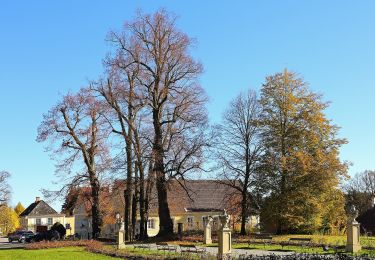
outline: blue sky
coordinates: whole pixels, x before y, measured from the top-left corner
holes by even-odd
[[[350,174],[375,168],[373,149],[375,145],[373,113],[375,109],[375,78],[375,1],[285,1],[201,1],[197,0],[181,1],[93,1],[24,1],[8,0],[0,3],[0,169],[12,172],[13,205],[20,201],[26,206],[38,196],[40,188],[53,188],[54,174],[54,163],[44,151],[43,145],[35,141],[38,126],[44,113],[67,91],[73,91],[85,85],[89,79],[95,79],[102,71],[101,60],[110,49],[104,39],[109,30],[120,28],[125,21],[133,18],[137,8],[149,13],[162,7],[179,15],[178,26],[191,36],[197,38],[197,46],[192,51],[194,56],[203,63],[205,70],[200,81],[210,97],[209,110],[211,122],[217,122],[229,101],[241,91],[250,88],[259,89],[266,75],[281,71],[286,67],[301,74],[310,83],[311,89],[324,95],[324,100],[333,102],[327,112],[334,123],[342,127],[340,135],[349,139],[349,144],[342,148],[341,158],[353,162]],[[54,202],[54,207],[60,211],[60,202]]]

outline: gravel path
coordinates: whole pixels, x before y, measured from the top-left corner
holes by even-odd
[[[271,251],[262,250],[248,249],[232,249],[232,256],[236,256],[237,257],[241,255],[250,255],[257,256],[272,255],[270,254],[277,255],[289,255],[293,254],[293,252],[289,252]],[[206,251],[210,253],[210,254],[217,255],[218,251],[218,248],[216,247],[206,247]]]
[[[257,256],[272,255],[270,254],[277,255],[290,255],[294,253],[292,252],[272,251],[261,250],[251,249],[232,249],[232,251],[231,255],[234,256],[238,257],[242,255],[250,255]],[[218,253],[218,247],[203,247],[205,248],[207,253],[211,255],[215,255],[215,257]],[[157,250],[156,244],[150,244],[150,249]],[[128,247],[132,248],[135,246],[131,245],[125,245]],[[180,248],[178,246],[177,248],[177,252],[180,252]],[[202,248],[200,247],[198,246],[198,248]]]

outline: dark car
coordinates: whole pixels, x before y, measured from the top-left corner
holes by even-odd
[[[25,241],[29,243],[38,242],[45,240],[47,241],[51,241],[60,240],[61,238],[59,232],[58,232],[55,230],[47,230],[49,231],[41,232],[40,232],[26,238]]]
[[[14,241],[17,241],[21,243],[24,243],[28,237],[32,236],[35,234],[31,231],[30,231],[20,230],[22,231],[18,231],[8,234],[8,240],[10,243]]]

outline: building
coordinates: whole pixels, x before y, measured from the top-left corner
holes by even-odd
[[[241,195],[237,190],[214,180],[194,180],[184,181],[184,185],[181,185],[178,180],[171,180],[168,185],[168,203],[171,216],[173,223],[173,228],[176,233],[180,224],[185,232],[190,231],[203,230],[208,220],[209,216],[214,217],[223,214],[225,209],[231,217],[231,225],[233,229],[240,230],[240,213],[239,202]],[[63,213],[74,219],[75,233],[82,238],[90,238],[92,233],[91,220],[91,205],[90,198],[91,192],[89,187],[82,187],[72,189],[67,196],[63,209]],[[110,187],[102,187],[101,191],[100,202],[101,208],[104,213],[103,218],[103,225],[101,228],[101,237],[112,238],[116,236],[117,228],[115,216],[118,212],[123,218],[125,203],[124,198],[125,180],[118,180]],[[150,195],[147,229],[148,236],[155,236],[159,231],[159,223],[157,193],[155,187]],[[259,216],[249,216],[248,228],[259,225]],[[219,222],[217,218],[213,222],[213,229],[219,228]],[[139,233],[139,215],[135,230],[135,234]]]
[[[168,203],[175,233],[177,232],[178,224],[182,226],[184,231],[204,230],[209,216],[214,217],[223,214],[225,209],[231,218],[231,227],[236,230],[240,228],[239,223],[239,218],[240,214],[239,203],[241,196],[237,190],[228,186],[222,182],[218,182],[214,180],[191,180],[181,183],[177,180],[171,180],[168,186]],[[148,220],[148,236],[155,236],[159,231],[158,203],[155,190],[155,198],[150,203],[150,208]],[[249,225],[255,226],[259,223],[259,216],[249,216]],[[214,218],[213,225],[213,231],[219,227],[219,222],[217,218]]]
[[[44,201],[39,198],[41,197],[36,197],[35,202],[29,205],[20,215],[20,221],[22,229],[29,230],[35,232],[41,232],[46,231],[51,228],[52,225],[58,222],[64,225],[67,229],[67,235],[74,234],[74,218],[70,217],[66,217],[65,214],[60,214],[56,211]]]
[[[91,189],[88,187],[75,187],[70,190],[65,199],[65,204],[64,202],[63,207],[62,213],[74,220],[75,234],[79,237],[83,239],[88,239],[92,238],[92,228],[91,205]],[[114,203],[118,204],[117,198],[113,199],[112,196],[113,194],[109,191],[108,187],[102,187],[101,191],[100,202],[101,208],[105,214],[103,217],[103,224],[101,232],[101,237],[112,238],[116,235],[115,214],[113,208]]]
[[[168,203],[173,224],[174,230],[177,234],[179,224],[186,231],[190,231],[203,230],[208,220],[208,216],[217,216],[223,214],[225,209],[231,217],[231,224],[233,229],[239,230],[240,226],[240,212],[239,203],[241,196],[237,190],[214,180],[194,180],[184,181],[184,185],[181,185],[178,180],[171,180],[168,184]],[[101,191],[100,202],[101,208],[104,213],[103,218],[103,225],[101,231],[101,237],[112,238],[116,236],[117,229],[115,216],[118,212],[123,218],[125,202],[124,200],[125,180],[118,180],[110,187],[103,187]],[[75,226],[75,233],[83,238],[89,238],[92,231],[91,226],[91,217],[90,188],[86,187],[82,187],[73,189],[67,196],[63,213],[74,218]],[[147,229],[148,236],[155,236],[159,231],[158,203],[156,189],[154,188],[150,196]],[[259,225],[259,216],[249,216],[248,228]],[[219,220],[214,218],[213,225],[214,230],[219,227]],[[139,217],[135,228],[137,233],[139,233]]]

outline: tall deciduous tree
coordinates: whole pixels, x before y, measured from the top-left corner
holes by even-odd
[[[79,184],[89,185],[91,189],[91,209],[93,237],[99,236],[102,219],[99,204],[99,200],[101,184],[101,177],[108,167],[110,160],[109,153],[107,149],[107,141],[108,133],[105,127],[105,122],[102,115],[104,114],[103,107],[94,97],[89,89],[82,89],[77,94],[64,96],[60,102],[44,115],[44,119],[38,130],[38,134],[37,141],[41,142],[49,140],[50,142],[48,147],[53,156],[58,156],[60,162],[57,166],[57,170],[65,180],[69,179],[66,188]],[[77,167],[83,165],[83,167],[80,171]],[[75,174],[71,175],[72,171]]]
[[[346,176],[347,165],[339,160],[339,148],[347,141],[337,137],[338,127],[332,124],[324,114],[328,104],[321,101],[321,96],[309,90],[307,83],[295,74],[285,70],[284,73],[280,73],[267,77],[261,91],[261,104],[263,109],[262,122],[262,140],[266,147],[263,161],[264,171],[267,181],[269,192],[264,209],[263,220],[269,223],[276,223],[275,229],[280,233],[297,230],[311,231],[322,224],[323,213],[328,204],[324,199],[329,199],[326,195],[338,188],[341,177]]]
[[[0,205],[2,204],[6,204],[10,198],[11,192],[10,186],[8,181],[10,177],[11,176],[9,172],[4,171],[0,171]]]
[[[255,180],[254,176],[258,170],[263,146],[260,140],[260,131],[259,122],[261,114],[261,108],[254,91],[249,91],[246,93],[242,93],[233,100],[224,114],[222,123],[216,126],[217,132],[216,140],[217,150],[216,157],[219,164],[219,172],[218,177],[220,182],[233,188],[241,194],[241,234],[246,235],[246,221],[250,214],[250,206],[249,195],[251,190],[255,188]]]
[[[5,205],[0,205],[0,229],[4,235],[14,231],[20,226],[19,219],[17,214],[12,208]]]
[[[204,105],[206,100],[204,92],[197,82],[197,78],[202,71],[202,66],[191,57],[189,51],[192,41],[188,36],[176,28],[175,19],[164,11],[159,11],[152,15],[145,15],[139,14],[135,21],[127,24],[123,33],[110,33],[110,39],[122,52],[126,53],[141,68],[137,78],[142,89],[147,108],[151,115],[151,120],[153,128],[152,145],[153,168],[156,178],[156,186],[158,197],[158,210],[160,222],[159,236],[166,236],[173,233],[173,226],[167,200],[167,180],[168,176],[182,175],[199,165],[202,145],[201,131],[207,121]]]
[[[125,239],[130,240],[135,231],[134,225],[135,221],[135,216],[132,212],[133,199],[134,193],[134,172],[135,168],[134,157],[134,140],[135,122],[137,114],[143,105],[142,100],[137,96],[136,79],[139,65],[132,66],[131,61],[126,62],[127,59],[119,53],[113,58],[109,58],[107,62],[110,71],[107,80],[101,80],[90,87],[98,92],[112,110],[106,117],[111,126],[112,132],[121,136],[125,145],[126,160],[126,169],[127,173],[126,177],[125,202]]]

